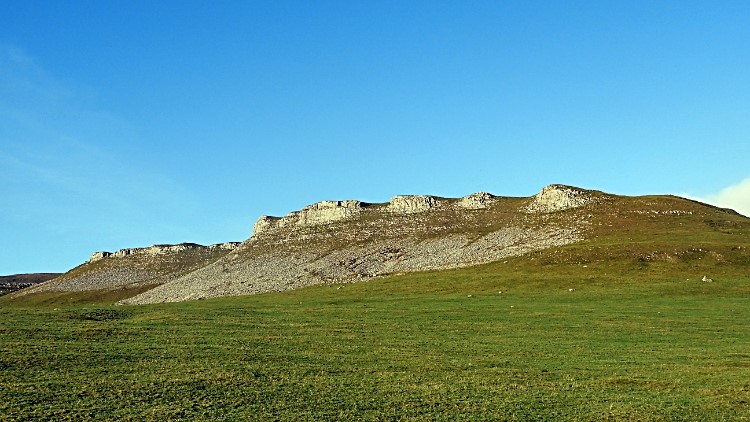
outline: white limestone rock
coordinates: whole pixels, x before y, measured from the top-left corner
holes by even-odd
[[[268,230],[270,230],[277,226],[278,222],[282,218],[264,215],[263,214],[256,222],[253,227],[253,234],[257,235]]]
[[[212,244],[207,247],[211,250],[221,249],[219,250],[233,250],[237,248],[241,243],[242,242],[225,242],[224,243]]]
[[[191,243],[184,243],[173,245],[165,244],[153,245],[149,247],[141,248],[127,248],[121,249],[114,253],[103,251],[93,253],[88,262],[95,262],[109,257],[120,258],[136,254],[140,255],[157,256],[180,253],[187,250],[202,249],[217,250],[215,249],[226,250],[232,250],[239,246],[241,242],[226,242],[208,246],[208,247],[199,244]]]
[[[323,201],[306,206],[299,211],[295,211],[282,218],[270,216],[261,216],[254,225],[253,232],[255,236],[267,231],[286,227],[305,227],[329,224],[335,222],[353,218],[365,209],[366,204],[357,200],[344,200],[342,201]]]
[[[112,253],[111,252],[103,251],[98,251],[93,253],[88,261],[90,263],[92,263],[108,257],[112,255]]]
[[[439,206],[441,202],[437,197],[425,195],[399,195],[392,198],[388,206],[388,210],[392,212],[405,214],[425,212],[426,211]]]
[[[362,202],[355,200],[346,200],[342,201],[323,201],[304,207],[297,215],[296,225],[301,226],[309,226],[325,224],[347,219],[354,216],[363,210],[363,206]]]
[[[168,254],[172,254],[182,252],[191,249],[203,249],[207,247],[198,244],[192,243],[180,243],[182,244],[170,245],[154,245],[150,247],[146,248],[140,248],[136,249],[136,253],[144,253],[151,256],[155,256]]]
[[[547,186],[534,196],[529,204],[525,207],[524,211],[532,213],[546,213],[580,207],[589,203],[594,199],[591,192],[579,188],[563,185],[552,184]]]
[[[119,258],[134,254],[138,252],[144,248],[124,248],[117,251],[110,256],[114,257]]]
[[[492,203],[496,202],[496,197],[493,195],[486,192],[478,192],[466,196],[460,199],[457,203],[459,207],[467,209],[484,209],[491,205]]]

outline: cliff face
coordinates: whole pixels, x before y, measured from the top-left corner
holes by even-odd
[[[343,201],[323,201],[304,207],[302,210],[293,212],[282,218],[277,217],[265,216],[260,217],[253,227],[254,234],[259,234],[265,231],[278,229],[321,225],[328,224],[354,217],[364,209],[368,204],[354,200],[347,200]]]
[[[580,207],[601,200],[602,196],[594,192],[570,186],[562,185],[549,185],[544,188],[536,195],[525,209],[526,212],[539,212],[546,213]]]
[[[371,204],[358,201],[326,201],[316,203],[282,217],[263,216],[255,223],[253,236],[226,256],[208,265],[123,302],[129,304],[175,301],[286,290],[308,285],[333,282],[354,282],[392,273],[454,268],[486,263],[544,248],[563,245],[582,240],[588,223],[581,213],[551,215],[558,211],[575,207],[585,208],[588,201],[582,190],[552,185],[533,198],[500,198],[484,192],[472,194],[462,198],[445,198],[423,195],[394,196],[388,204]]]
[[[229,251],[235,249],[241,242],[226,242],[224,243],[216,244],[205,246],[193,243],[184,243],[173,245],[154,245],[149,247],[139,248],[127,248],[121,249],[113,253],[105,251],[94,252],[88,262],[92,263],[102,259],[112,257],[119,258],[131,255],[142,255],[153,256],[168,255],[190,250],[224,250]]]

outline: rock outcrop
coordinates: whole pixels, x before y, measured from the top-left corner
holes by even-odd
[[[153,245],[149,247],[137,248],[127,248],[121,249],[113,253],[105,251],[94,252],[87,262],[92,263],[109,257],[120,258],[137,254],[152,256],[172,254],[188,250],[210,249],[231,250],[240,245],[240,242],[227,242],[225,243],[215,244],[208,246],[192,243],[184,243],[173,245],[164,244],[160,245]]]
[[[305,207],[299,211],[295,211],[282,218],[269,216],[261,216],[256,222],[253,229],[253,234],[259,234],[265,231],[280,228],[295,226],[300,227],[322,225],[328,224],[350,218],[356,215],[364,209],[368,204],[355,200],[345,200],[341,201],[324,201],[312,204]]]
[[[484,209],[486,208],[496,201],[496,197],[493,195],[486,192],[480,192],[468,195],[462,198],[457,202],[458,206],[467,209]]]
[[[259,217],[253,227],[253,235],[258,235],[277,226],[278,221],[282,218],[271,216],[264,215]]]
[[[434,196],[422,195],[399,195],[392,198],[388,206],[388,210],[392,212],[406,214],[415,213],[419,213],[438,207],[441,203],[440,199]]]
[[[538,194],[534,196],[529,204],[525,209],[526,212],[532,212],[547,213],[569,209],[583,206],[596,201],[596,197],[592,191],[564,185],[553,184],[545,187]]]
[[[241,242],[226,242],[222,243],[214,244],[207,246],[211,250],[221,250],[230,251],[236,248],[240,245],[241,245]]]
[[[92,263],[97,261],[111,256],[112,254],[111,252],[103,251],[99,251],[93,253],[88,261],[90,263]]]

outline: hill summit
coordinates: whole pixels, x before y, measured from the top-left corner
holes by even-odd
[[[387,203],[368,203],[356,200],[324,201],[313,204],[282,217],[262,216],[255,223],[252,236],[241,243],[228,243],[206,247],[194,244],[156,245],[149,248],[124,249],[114,253],[98,252],[86,263],[53,280],[30,289],[24,293],[105,289],[131,289],[134,293],[119,303],[140,304],[179,301],[287,290],[315,284],[357,282],[391,274],[458,268],[489,263],[538,251],[556,250],[567,245],[590,242],[607,236],[622,240],[624,232],[640,233],[651,230],[653,234],[675,225],[694,231],[706,230],[714,232],[733,225],[747,224],[748,219],[726,210],[671,196],[626,197],[564,185],[549,185],[532,197],[501,197],[481,191],[458,199],[424,195],[396,195]],[[631,249],[640,257],[642,245]]]

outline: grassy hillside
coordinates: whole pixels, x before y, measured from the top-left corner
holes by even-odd
[[[744,217],[675,197],[620,198],[602,206],[594,216],[581,209],[550,214],[548,218],[570,218],[571,211],[590,222],[588,240],[472,268],[388,276],[354,284],[331,284],[278,293],[157,305],[114,306],[112,293],[51,293],[0,301],[0,420],[244,420],[695,420],[750,420],[750,225]],[[705,274],[714,281],[700,281]]]
[[[739,420],[750,417],[750,277],[732,269],[710,284],[697,279],[712,266],[687,267],[668,274],[661,264],[644,268],[624,261],[612,266],[569,264],[551,265],[519,259],[477,268],[399,276],[357,284],[321,286],[282,293],[171,304],[130,307],[105,305],[0,308],[0,420],[79,419],[167,420],[184,418],[210,420],[498,420]]]

